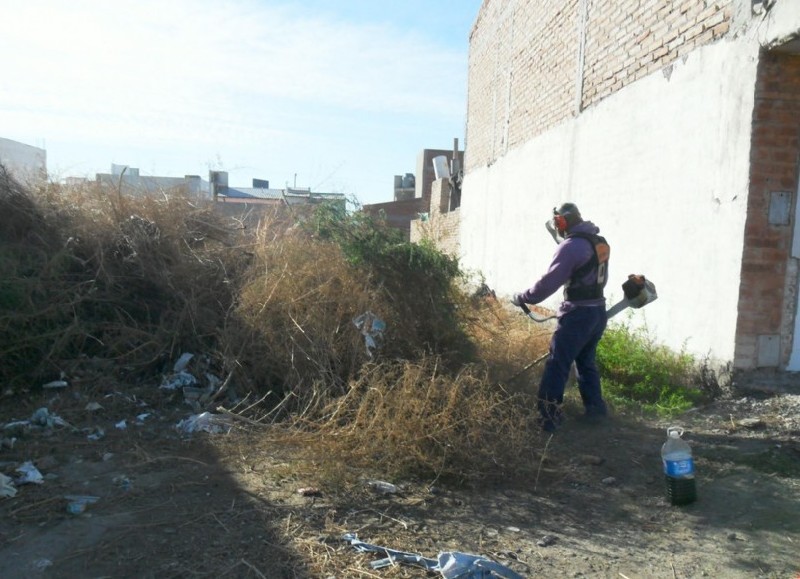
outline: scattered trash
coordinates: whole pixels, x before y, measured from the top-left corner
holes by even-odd
[[[507,567],[481,556],[458,552],[440,552],[436,559],[422,557],[418,554],[394,550],[360,541],[355,534],[348,533],[343,536],[343,540],[350,542],[355,549],[362,552],[373,552],[387,556],[382,559],[369,563],[372,569],[379,569],[403,563],[422,567],[429,571],[434,572],[438,571],[446,579],[524,579],[524,577]]]
[[[136,416],[136,420],[138,424],[142,424],[147,418],[151,416],[151,413],[143,413]]]
[[[353,319],[354,324],[364,337],[368,356],[373,357],[372,351],[378,347],[378,343],[381,339],[386,328],[385,322],[369,311]]]
[[[602,484],[607,485],[613,485],[617,482],[615,477],[607,477],[601,480]]]
[[[124,419],[119,422],[115,424],[115,428],[122,430],[125,430],[127,427],[127,423],[125,419]]]
[[[197,379],[191,374],[184,371],[183,371],[167,376],[160,386],[161,389],[170,390],[175,390],[181,387],[193,386],[197,383]]]
[[[51,414],[45,406],[36,410],[30,418],[30,423],[34,425],[47,427],[60,426],[69,426],[69,424],[61,418],[55,414]]]
[[[305,487],[297,490],[297,493],[302,496],[315,497],[321,496],[321,490],[315,487]]]
[[[105,437],[105,432],[103,428],[97,427],[87,435],[87,439],[91,441],[99,441]]]
[[[85,495],[66,495],[64,498],[68,501],[67,508],[67,512],[74,514],[80,514],[84,512],[89,504],[94,504],[99,501],[100,497]]]
[[[8,437],[6,438],[0,438],[0,449],[4,448],[13,449],[14,445],[16,442],[17,438],[15,437]]]
[[[106,462],[110,460],[114,457],[114,453],[108,452],[107,452],[102,455],[102,459],[105,463]]]
[[[15,470],[23,476],[17,477],[15,481],[16,485],[31,484],[43,484],[44,480],[41,474],[31,461],[27,461],[21,465]]]
[[[63,380],[56,380],[45,384],[42,387],[46,389],[64,388],[68,386],[67,382]]]
[[[183,353],[175,363],[173,367],[173,372],[178,373],[185,371],[189,363],[194,356],[194,354],[190,353]]]
[[[103,406],[96,402],[90,402],[86,405],[85,410],[91,412],[103,409]]]
[[[7,498],[13,498],[17,493],[17,489],[15,488],[13,480],[9,477],[0,473],[0,497]]]
[[[548,547],[554,545],[557,541],[557,537],[550,535],[545,535],[537,542],[537,546],[542,547]]]
[[[186,433],[191,433],[199,431],[205,431],[213,434],[226,433],[230,430],[232,426],[229,419],[225,415],[212,414],[209,412],[204,412],[180,421],[176,426],[177,429]]]
[[[398,487],[391,483],[384,481],[375,480],[367,481],[367,485],[377,492],[385,494],[393,494],[398,492]]]

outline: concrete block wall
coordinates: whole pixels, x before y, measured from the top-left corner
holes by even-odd
[[[737,367],[748,368],[774,365],[766,348],[779,347],[777,352],[778,366],[786,366],[792,348],[797,300],[797,255],[792,256],[793,239],[797,234],[796,210],[790,212],[786,221],[770,222],[770,203],[775,194],[788,196],[792,207],[796,207],[797,201],[800,160],[800,56],[775,52],[763,52],[759,62],[753,118],[749,194],[741,277],[735,360]]]
[[[544,2],[540,0],[486,0],[473,27],[470,39],[466,170],[490,165],[505,153],[577,114],[638,79],[665,67],[699,47],[717,40],[728,33],[732,21],[734,0],[640,0],[634,3],[615,0],[566,0],[559,2]]]

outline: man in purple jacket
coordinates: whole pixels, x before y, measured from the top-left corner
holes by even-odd
[[[599,372],[596,363],[596,349],[606,327],[607,320],[603,290],[607,280],[609,247],[605,239],[598,235],[600,229],[591,222],[583,220],[577,207],[569,202],[554,210],[553,226],[561,240],[548,270],[530,289],[513,295],[513,305],[541,303],[564,285],[564,299],[557,313],[558,323],[551,340],[549,353],[539,387],[538,406],[542,428],[552,433],[560,422],[564,391],[572,363],[576,364],[579,389],[587,417],[604,417],[608,412],[602,397]]]

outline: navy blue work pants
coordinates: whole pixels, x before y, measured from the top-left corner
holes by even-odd
[[[578,307],[560,317],[551,341],[549,354],[540,383],[538,395],[538,409],[542,418],[546,425],[557,424],[560,420],[560,408],[563,401],[565,386],[568,379],[572,363],[575,362],[579,389],[587,415],[605,415],[607,411],[602,397],[599,372],[596,363],[596,350],[607,324],[607,316],[604,306]]]

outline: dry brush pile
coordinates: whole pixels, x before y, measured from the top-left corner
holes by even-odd
[[[250,422],[271,425],[259,435],[299,445],[320,479],[346,485],[352,475],[342,464],[373,474],[460,480],[513,476],[536,462],[519,459],[531,454],[538,434],[531,421],[530,372],[519,371],[546,350],[548,336],[488,297],[474,294],[457,261],[424,244],[407,243],[385,224],[329,206],[299,216],[267,214],[254,231],[214,211],[212,204],[173,193],[131,197],[93,185],[68,187],[52,184],[34,189],[22,187],[0,170],[0,375],[6,399],[25,395],[44,382],[68,375],[87,360],[109,361],[119,383],[133,384],[165,372],[182,352],[201,352],[237,394],[261,403],[247,405]],[[377,346],[371,353],[353,320],[368,311],[386,324]]]

